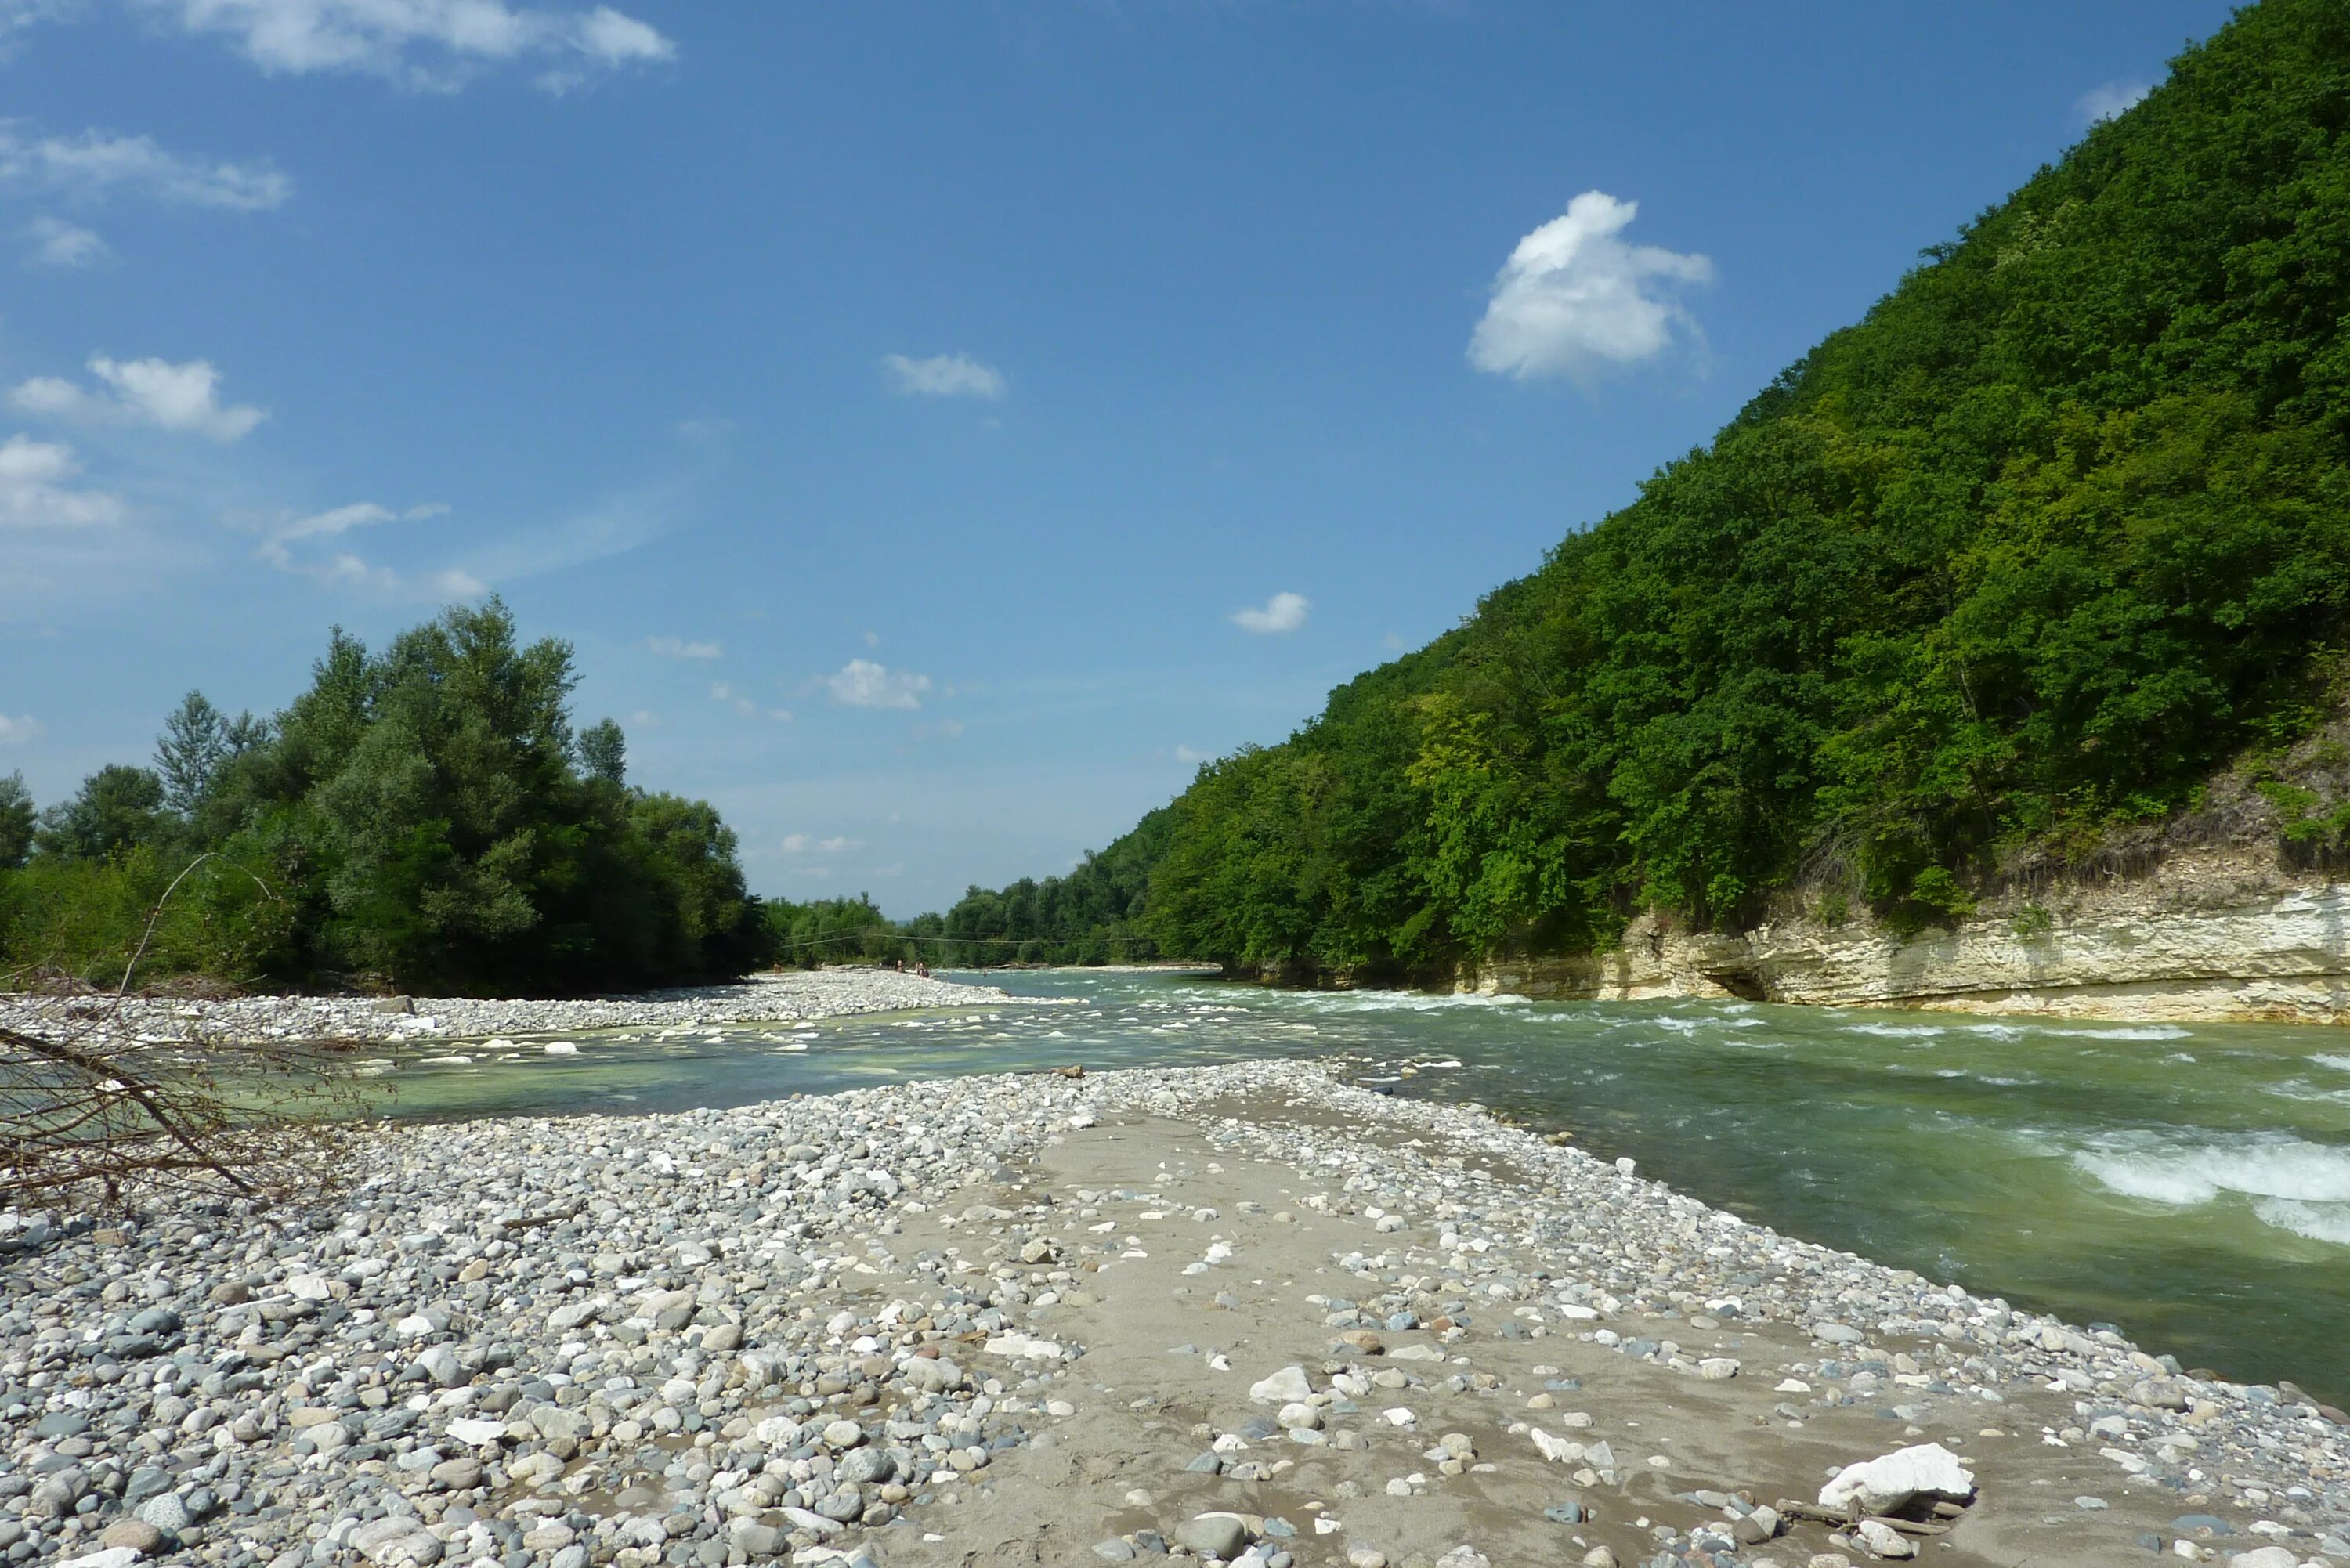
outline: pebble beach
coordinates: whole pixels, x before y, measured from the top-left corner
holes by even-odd
[[[2350,1427],[2291,1386],[2236,1386],[2122,1339],[1781,1235],[1464,1106],[1385,1096],[1307,1061],[960,1078],[675,1115],[473,1121],[390,1131],[368,1141],[347,1191],[264,1215],[228,1201],[125,1216],[52,1210],[0,1217],[0,1559],[13,1563],[477,1564],[506,1568],[1193,1562],[1434,1568],[1543,1563],[1822,1568],[1869,1562],[2350,1563]],[[430,1017],[451,1034],[597,1027],[550,1008],[821,1010],[996,1001],[1002,993],[870,972],[609,1003],[431,1003],[335,1021]]]

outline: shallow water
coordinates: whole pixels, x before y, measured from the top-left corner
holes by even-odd
[[[433,1047],[385,1076],[399,1117],[681,1110],[920,1077],[1083,1064],[1089,1069],[1216,1062],[1270,1054],[1346,1057],[1351,1076],[1403,1093],[1478,1100],[1608,1156],[1627,1155],[1676,1189],[1782,1231],[2083,1322],[2113,1324],[2150,1349],[2248,1381],[2289,1377],[2323,1397],[2350,1403],[2350,1036],[2329,1030],[2018,1021],[1724,1003],[1560,1003],[1384,992],[1293,993],[1162,974],[1045,971],[989,978],[1026,997],[1075,999],[1076,1005],[1020,1004],[791,1024],[626,1031]]]

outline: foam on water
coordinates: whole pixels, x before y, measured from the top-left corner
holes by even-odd
[[[1844,1033],[1894,1039],[1932,1039],[1948,1033],[1947,1027],[1939,1025],[1899,1025],[1878,1023],[1844,1024]]]
[[[2267,1224],[2313,1240],[2350,1247],[2350,1203],[2313,1203],[2275,1197],[2256,1200],[2253,1211]]]
[[[2189,1038],[2192,1031],[2174,1025],[2144,1025],[2102,1029],[2043,1029],[2043,1033],[2069,1038],[2124,1041],[2164,1041]]]
[[[2194,1207],[2216,1200],[2223,1192],[2297,1205],[2350,1204],[2350,1148],[2316,1144],[2282,1134],[2195,1141],[2142,1134],[2114,1136],[2072,1154],[2075,1165],[2113,1192],[2172,1207]],[[2281,1223],[2262,1211],[2264,1221]]]
[[[1432,993],[1361,991],[1307,993],[1295,998],[1296,1003],[1316,1012],[1430,1012],[1459,1008],[1531,1007],[1532,998],[1513,993]]]
[[[2313,1063],[2340,1071],[2350,1072],[2350,1056],[2319,1054],[2311,1056],[2308,1060]]]

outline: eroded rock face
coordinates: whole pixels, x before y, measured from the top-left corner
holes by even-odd
[[[2038,921],[2009,913],[1905,939],[1865,920],[1833,929],[1811,919],[1764,925],[1746,933],[1691,933],[1663,929],[1652,917],[1633,921],[1615,952],[1500,962],[1464,978],[1461,989],[1528,995],[1540,1000],[1640,1000],[1685,995],[1830,1005],[1897,1005],[1909,1009],[2191,1022],[2274,1021],[2350,1024],[2350,887],[2322,885],[2255,890],[2220,889],[2231,901],[2206,905],[2193,900],[2191,877],[2124,885],[2133,892]]]

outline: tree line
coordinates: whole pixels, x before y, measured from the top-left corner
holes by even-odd
[[[511,613],[495,598],[401,633],[378,652],[337,629],[306,691],[275,716],[229,715],[195,691],[169,717],[151,763],[105,765],[69,797],[37,811],[19,775],[0,780],[0,971],[114,979],[167,887],[188,873],[157,919],[145,973],[186,973],[271,987],[371,986],[448,994],[581,994],[736,977],[773,961],[775,928],[743,882],[735,836],[709,804],[629,785],[623,731],[608,719],[575,730],[568,705],[576,681],[569,646],[554,639],[521,645]]]

